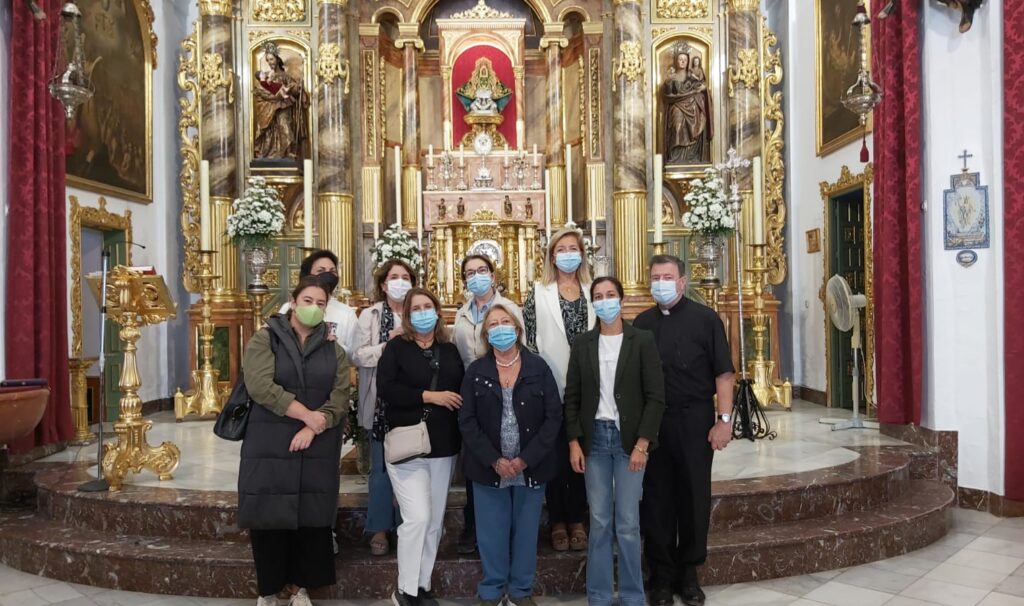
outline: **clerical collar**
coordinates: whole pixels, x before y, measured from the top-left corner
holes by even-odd
[[[685,295],[680,297],[678,302],[670,308],[665,308],[659,305],[658,308],[662,315],[668,316],[682,310],[687,300]]]

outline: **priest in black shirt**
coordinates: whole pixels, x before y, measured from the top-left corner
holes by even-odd
[[[656,254],[650,264],[651,293],[658,305],[638,315],[633,326],[654,332],[663,365],[666,407],[659,433],[659,448],[651,452],[646,471],[641,508],[641,523],[650,578],[650,602],[652,606],[672,605],[674,590],[688,606],[700,606],[706,601],[695,571],[706,559],[711,500],[711,470],[714,451],[726,448],[732,436],[734,369],[723,323],[714,310],[685,298],[685,265],[678,257]],[[717,394],[717,413],[713,398]]]

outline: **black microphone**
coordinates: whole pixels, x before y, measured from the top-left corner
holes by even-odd
[[[130,244],[137,247],[142,249],[146,249],[147,247],[143,245],[133,241],[129,243]]]

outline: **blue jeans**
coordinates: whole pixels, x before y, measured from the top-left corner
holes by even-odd
[[[609,606],[613,601],[613,530],[618,546],[619,597],[622,606],[643,606],[645,598],[641,566],[641,541],[639,523],[639,505],[642,494],[644,472],[630,472],[629,467],[629,454],[623,449],[619,430],[613,421],[595,420],[592,448],[585,460],[585,481],[590,510],[590,529],[586,584],[589,606]]]
[[[390,479],[385,466],[383,442],[369,438],[370,448],[370,471],[368,477],[368,503],[365,528],[365,532],[374,533],[394,530],[401,522],[400,512],[394,501],[394,495]]]
[[[481,600],[500,600],[506,593],[513,599],[532,595],[536,572],[538,532],[545,491],[543,485],[533,488],[522,486],[500,488],[473,482],[478,547],[484,576],[478,586],[478,595]]]

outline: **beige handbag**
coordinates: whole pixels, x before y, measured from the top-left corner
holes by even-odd
[[[398,464],[431,454],[431,446],[425,418],[415,425],[395,428],[391,429],[385,436],[384,444],[385,458],[388,463]]]

